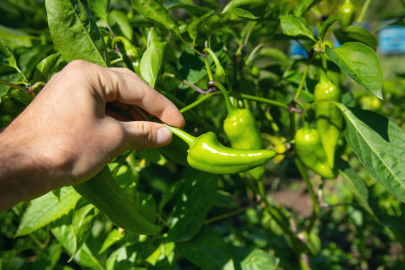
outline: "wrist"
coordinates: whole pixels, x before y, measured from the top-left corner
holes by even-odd
[[[0,212],[9,209],[21,201],[33,199],[46,193],[54,188],[47,168],[47,164],[41,161],[40,155],[31,150],[32,149],[28,141],[21,140],[21,138],[12,132],[3,131],[0,135],[0,164],[2,164],[0,167],[0,196],[2,199],[0,202]]]

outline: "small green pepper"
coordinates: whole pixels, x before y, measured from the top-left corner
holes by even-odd
[[[209,48],[205,48],[203,52],[208,52],[212,58],[214,62],[216,67],[215,71],[216,79],[218,82],[225,83],[226,81],[226,74],[225,70],[220,63],[219,59],[217,57],[214,52],[210,49]],[[207,68],[209,68],[208,65]]]
[[[186,142],[190,147],[188,151],[187,162],[192,168],[203,171],[216,174],[233,174],[247,171],[264,164],[268,160],[275,157],[277,153],[272,150],[252,150],[228,148],[223,146],[217,139],[216,135],[212,131],[202,135],[197,138],[179,129],[169,126],[168,126],[174,134],[178,136]]]
[[[253,65],[252,64],[249,68],[249,73],[255,78],[259,78],[260,76],[260,70],[257,66]]]
[[[125,51],[128,57],[132,60],[132,64],[135,72],[136,73],[140,76],[141,76],[140,68],[140,64],[141,56],[138,50],[129,40],[124,37],[118,36],[119,37],[115,37],[112,41],[112,47],[114,47],[117,42],[122,42],[122,43],[124,46]]]
[[[342,4],[339,8],[337,13],[340,15],[340,14],[344,15],[342,17],[338,19],[339,25],[343,28],[344,28],[351,25],[352,24],[357,12],[357,8],[356,7],[351,1],[352,0],[345,0],[344,4]]]
[[[340,137],[344,121],[343,116],[339,108],[329,102],[321,102],[316,105],[315,109],[316,117],[316,125],[326,156],[331,167],[334,168],[335,151]],[[314,95],[315,101],[322,100],[330,100],[338,102],[341,102],[342,93],[339,87],[331,82],[322,69],[321,74],[320,82],[316,85]]]
[[[296,132],[294,139],[295,139],[295,147],[296,153],[305,166],[312,170],[321,176],[327,179],[332,179],[336,177],[336,176],[328,161],[325,153],[317,130],[308,127],[304,127]]]
[[[95,176],[89,180],[74,186],[75,190],[88,201],[95,206],[113,223],[117,226],[129,232],[136,234],[149,235],[158,233],[161,229],[160,227],[151,223],[139,214],[128,199],[119,185],[114,179],[107,165],[106,167]]]
[[[256,124],[256,120],[252,112],[246,109],[237,109],[233,108],[226,90],[220,83],[216,82],[209,82],[209,84],[218,88],[223,94],[225,99],[228,115],[224,122],[223,128],[225,133],[229,139],[231,143],[232,148],[240,149],[253,150],[257,150],[263,147],[260,130]],[[265,172],[265,166],[263,165],[249,171],[251,175],[255,180],[259,181],[263,179]]]

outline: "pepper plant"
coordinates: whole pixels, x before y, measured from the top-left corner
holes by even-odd
[[[405,248],[403,206],[405,199],[405,136],[402,123],[405,119],[399,105],[392,114],[381,106],[395,106],[383,100],[383,72],[376,50],[378,43],[374,34],[361,26],[371,1],[359,2],[332,0],[273,1],[259,0],[232,0],[225,5],[209,0],[198,1],[198,5],[191,0],[135,0],[131,1],[83,0],[10,1],[2,0],[0,9],[8,11],[0,21],[0,124],[3,129],[32,101],[53,75],[75,60],[84,60],[106,67],[124,67],[130,69],[179,107],[187,122],[183,130],[170,127],[174,134],[172,142],[163,148],[127,152],[113,161],[93,178],[81,184],[56,190],[29,202],[23,202],[0,215],[0,269],[310,269],[374,269],[381,267],[404,267],[403,256],[390,260],[380,243],[392,243]],[[304,218],[295,211],[276,202],[275,195],[278,189],[292,185],[292,177],[305,185],[304,192],[309,193],[311,214]],[[384,83],[388,98],[395,97],[394,105],[403,97],[403,91],[397,89],[404,79]],[[288,56],[288,47],[291,42],[299,43],[306,52],[301,56]],[[160,121],[140,111],[146,121]],[[347,242],[345,232],[351,232],[353,236]]]

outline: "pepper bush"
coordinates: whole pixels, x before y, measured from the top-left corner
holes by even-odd
[[[96,207],[78,194],[74,187],[65,187],[28,202],[23,202],[0,215],[0,269],[242,269],[404,269],[403,249],[405,245],[403,207],[405,199],[405,168],[403,94],[405,85],[401,76],[383,81],[383,71],[377,53],[378,43],[374,32],[362,27],[371,1],[354,2],[355,16],[341,26],[344,15],[337,12],[343,1],[334,0],[269,1],[263,0],[202,1],[182,0],[135,0],[131,1],[105,0],[2,0],[0,24],[0,127],[5,128],[31,102],[53,75],[64,68],[69,62],[79,59],[106,67],[125,67],[135,72],[178,107],[186,119],[185,131],[196,137],[210,131],[215,133],[222,144],[230,148],[230,142],[222,127],[227,111],[224,96],[212,82],[222,82],[234,108],[246,108],[253,113],[261,133],[263,149],[273,149],[279,154],[266,163],[264,179],[254,180],[249,173],[218,175],[191,168],[187,162],[188,145],[176,136],[168,147],[126,152],[109,164],[107,170],[118,184],[136,212],[162,229],[152,235],[136,235],[117,227]],[[307,154],[296,149],[294,136],[301,127],[316,128],[316,107],[321,104],[337,109],[345,120],[338,132],[333,179],[324,179],[310,163],[323,147],[310,147]],[[342,90],[341,100],[331,102],[317,99],[313,93],[322,75]],[[308,199],[301,204],[310,210],[308,215],[300,215],[294,205],[280,203],[278,191],[299,189]],[[303,51],[300,55],[289,55],[289,48],[292,44]],[[390,25],[404,26],[402,18]]]

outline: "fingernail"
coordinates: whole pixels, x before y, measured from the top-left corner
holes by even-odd
[[[166,127],[163,127],[157,130],[156,145],[157,146],[164,146],[170,143],[171,140],[173,135],[172,136],[172,132]]]

